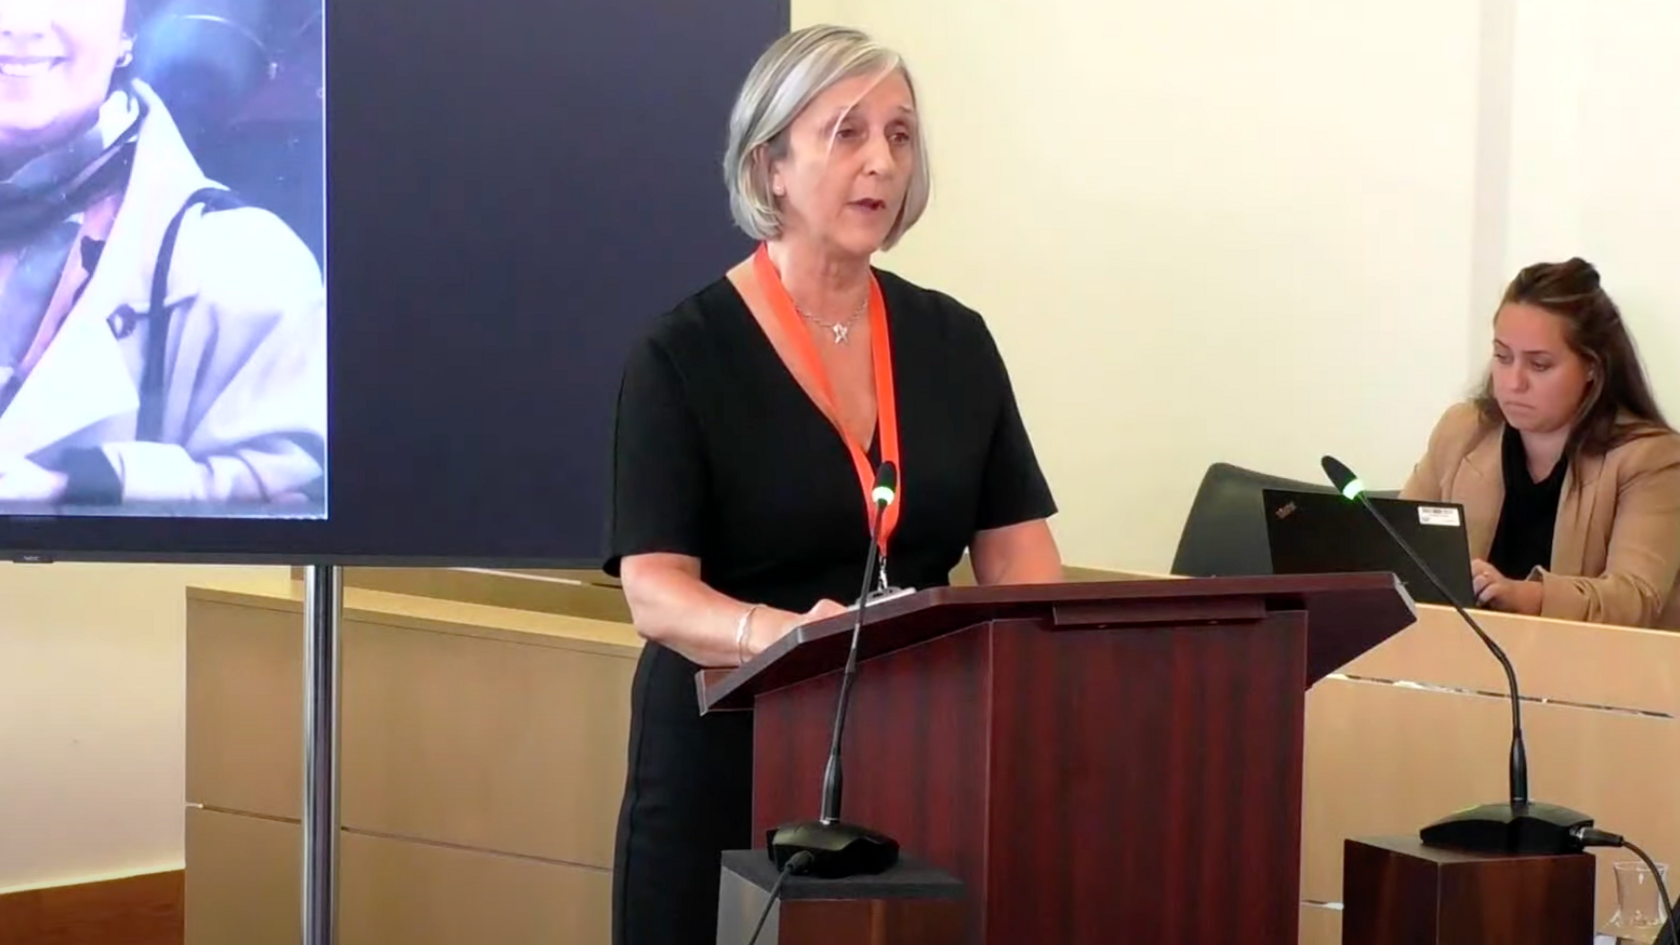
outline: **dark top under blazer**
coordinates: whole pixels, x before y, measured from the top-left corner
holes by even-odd
[[[1526,451],[1519,431],[1507,425],[1502,436],[1501,462],[1505,491],[1498,523],[1488,556],[1488,563],[1509,579],[1523,580],[1537,568],[1545,568],[1551,564],[1556,519],[1568,464],[1567,459],[1561,457],[1543,480],[1537,482],[1530,476]]]
[[[706,584],[736,598],[802,613],[822,597],[848,603],[858,592],[868,549],[869,522],[861,487],[846,443],[793,377],[730,281],[721,278],[658,319],[628,357],[617,407],[607,571],[616,575],[623,556],[664,551],[698,557]],[[949,297],[878,270],[888,314],[900,439],[900,521],[888,548],[888,573],[895,587],[942,586],[977,532],[1050,516],[1057,509],[1025,431],[1003,360],[980,316]],[[754,846],[750,830],[751,717],[744,712],[699,717],[691,661],[651,642],[644,649],[633,684],[629,768],[615,857],[614,940],[617,945],[671,945],[714,941],[720,851]]]

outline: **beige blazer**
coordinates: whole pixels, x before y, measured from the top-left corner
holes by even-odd
[[[139,394],[151,321],[141,317],[151,305],[151,281],[166,229],[190,194],[214,183],[204,175],[161,99],[139,80],[133,88],[151,109],[136,141],[130,174],[96,270],[86,277],[77,253],[45,320],[36,360],[0,416],[0,463],[20,456],[55,469],[73,449],[99,448],[114,473],[124,502],[192,503],[193,514],[224,514],[223,505],[291,499],[314,486],[323,476],[327,420],[326,294],[320,269],[309,249],[282,220],[252,205],[208,214],[196,209],[181,218],[164,299],[169,315],[160,440],[137,441]]]
[[[1603,456],[1585,459],[1566,473],[1556,521],[1550,566],[1525,577],[1544,583],[1542,617],[1647,628],[1680,629],[1680,434],[1659,434],[1625,443]],[[1503,424],[1483,424],[1474,405],[1467,402],[1455,405],[1442,416],[1430,438],[1427,451],[1402,490],[1402,498],[1463,504],[1471,555],[1486,560],[1504,500],[1501,448]]]

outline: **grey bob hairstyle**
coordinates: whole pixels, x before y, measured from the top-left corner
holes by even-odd
[[[738,227],[754,240],[770,240],[782,235],[782,215],[770,183],[770,163],[787,155],[787,127],[821,94],[835,84],[860,75],[887,75],[897,70],[916,93],[904,58],[857,29],[821,24],[792,32],[775,41],[758,60],[741,88],[730,117],[724,171],[732,216]],[[882,246],[890,250],[920,218],[928,203],[931,183],[925,143],[919,121],[915,126],[915,160],[903,205]]]

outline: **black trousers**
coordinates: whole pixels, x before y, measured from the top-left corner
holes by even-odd
[[[752,847],[751,824],[752,719],[748,712],[699,715],[694,678],[697,666],[676,653],[651,642],[644,647],[633,682],[627,780],[618,823],[614,865],[612,925],[614,945],[715,945],[721,851]]]

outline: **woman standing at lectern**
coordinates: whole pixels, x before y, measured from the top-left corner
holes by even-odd
[[[731,115],[724,175],[734,219],[760,245],[752,255],[661,317],[629,356],[618,401],[608,572],[621,577],[636,628],[647,641],[634,681],[627,778],[615,859],[613,924],[615,945],[697,945],[714,942],[721,850],[750,847],[751,718],[744,713],[699,716],[693,678],[698,668],[739,665],[800,624],[839,613],[859,590],[869,542],[868,494],[878,463],[895,461],[901,486],[881,525],[892,586],[922,588],[944,584],[966,548],[982,584],[1060,581],[1061,561],[1046,520],[1056,509],[1020,417],[1003,361],[981,317],[951,298],[871,267],[873,254],[892,247],[917,221],[929,198],[928,166],[910,74],[899,56],[857,30],[824,26],[780,38],[750,71]]]
[[[1601,285],[1598,270],[1581,259],[1527,266],[1509,285],[1495,316],[1492,358],[1484,388],[1473,400],[1455,405],[1439,420],[1426,451],[1402,492],[1404,498],[1461,503],[1465,508],[1477,605],[1492,609],[1562,619],[1640,627],[1680,628],[1680,438],[1663,417],[1652,394],[1621,313]]]

